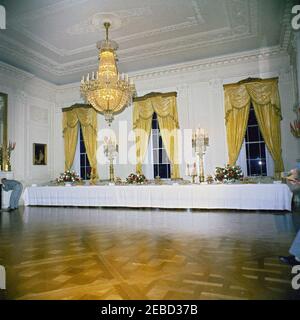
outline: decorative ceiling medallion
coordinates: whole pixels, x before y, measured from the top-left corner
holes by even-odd
[[[124,26],[128,24],[131,18],[144,17],[152,15],[152,11],[150,7],[146,7],[144,8],[136,8],[128,10],[122,10],[114,12],[99,12],[92,15],[91,17],[76,24],[67,29],[67,33],[71,35],[78,35],[96,32],[102,30],[103,26],[103,21],[110,22],[112,27],[110,28],[113,30],[117,30]]]

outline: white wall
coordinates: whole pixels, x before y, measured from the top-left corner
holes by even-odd
[[[52,178],[54,166],[53,160],[54,156],[53,139],[53,118],[55,103],[55,86],[36,78],[29,74],[7,65],[0,62],[0,92],[8,94],[8,139],[16,142],[16,148],[12,153],[12,169],[14,173],[14,178],[20,181],[26,185],[36,182],[41,183],[48,181]],[[33,166],[33,143],[45,143],[48,147],[48,164],[45,166]]]
[[[225,164],[227,160],[227,152],[224,115],[223,92],[223,84],[235,82],[248,77],[259,77],[266,78],[278,76],[283,118],[281,125],[282,131],[282,146],[284,163],[287,170],[295,166],[296,159],[299,158],[300,150],[299,141],[291,135],[289,125],[295,118],[293,111],[296,99],[294,72],[292,72],[288,55],[276,48],[268,49],[221,57],[137,72],[132,74],[139,96],[153,91],[162,92],[177,91],[178,95],[177,99],[180,127],[190,129],[200,126],[207,128],[210,138],[210,143],[205,160],[206,174],[212,173],[216,166]],[[15,177],[27,185],[36,182],[46,182],[58,176],[64,169],[64,157],[62,127],[62,114],[61,109],[82,101],[79,91],[79,83],[62,86],[54,86],[29,74],[0,62],[0,92],[8,93],[9,105],[9,139],[18,143],[16,149],[13,153],[12,161]],[[48,143],[48,166],[33,166],[32,161],[32,143]],[[118,138],[118,128],[120,124],[127,126],[127,133],[132,129],[132,107],[129,107],[121,114],[116,117],[111,128],[115,130]],[[118,164],[116,168],[116,175],[125,178],[136,167],[132,164]],[[108,178],[108,165],[100,165],[99,170],[102,179]],[[99,115],[98,120],[100,129],[108,128],[103,118]],[[181,167],[181,172],[184,176],[185,162]],[[128,143],[128,149],[134,145],[132,141]]]
[[[281,125],[282,133],[282,144],[283,158],[286,170],[295,167],[296,161],[300,153],[299,142],[290,134],[289,123],[294,120],[293,106],[296,100],[296,95],[293,76],[288,55],[275,48],[248,52],[241,54],[222,57],[143,71],[131,74],[135,83],[139,97],[150,92],[162,92],[177,91],[178,95],[177,99],[180,129],[192,129],[199,125],[209,130],[210,144],[205,159],[205,174],[213,173],[215,166],[224,165],[227,161],[227,154],[226,135],[224,117],[223,84],[232,83],[250,77],[270,78],[278,76],[283,118]],[[69,106],[73,103],[81,101],[79,93],[79,82],[71,85],[60,87],[57,94],[57,121],[61,121],[61,108]],[[132,106],[116,117],[111,128],[115,130],[118,138],[118,127],[121,122],[127,121],[128,133],[132,127]],[[116,174],[124,179],[129,173],[134,171],[134,165],[116,165]],[[108,165],[99,166],[101,178],[108,178]],[[99,129],[108,127],[103,118],[99,114]],[[55,139],[55,142],[61,151],[62,140]],[[185,169],[185,162],[181,166],[181,173],[184,177]],[[56,161],[60,164],[63,163],[63,153],[59,152],[61,159]],[[129,142],[128,147],[134,144]]]

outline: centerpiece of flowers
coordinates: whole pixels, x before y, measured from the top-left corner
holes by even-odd
[[[206,180],[208,184],[212,184],[214,181],[213,176],[212,175],[208,175],[206,179]]]
[[[60,174],[60,175],[56,180],[57,183],[73,183],[80,182],[82,181],[78,174],[73,170],[74,171],[68,170],[64,171],[66,172]]]
[[[235,180],[241,180],[243,177],[243,173],[240,166],[236,165],[232,166],[228,164],[224,167],[216,167],[215,172],[215,180],[224,183],[237,181]]]
[[[143,184],[147,182],[147,181],[146,177],[142,174],[138,174],[132,173],[126,178],[126,182],[129,184]]]

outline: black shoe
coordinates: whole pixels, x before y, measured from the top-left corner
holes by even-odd
[[[300,262],[296,260],[294,256],[290,255],[292,256],[279,256],[279,260],[283,263],[291,266],[300,265]]]

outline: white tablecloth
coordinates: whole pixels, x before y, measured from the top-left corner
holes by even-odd
[[[114,207],[142,207],[165,208],[186,208],[209,209],[234,209],[257,210],[287,210],[291,211],[292,194],[286,184],[245,184],[219,185],[167,185],[157,186],[153,185],[107,186],[69,186],[29,187],[25,189],[24,198],[25,205],[64,206],[91,206]]]

